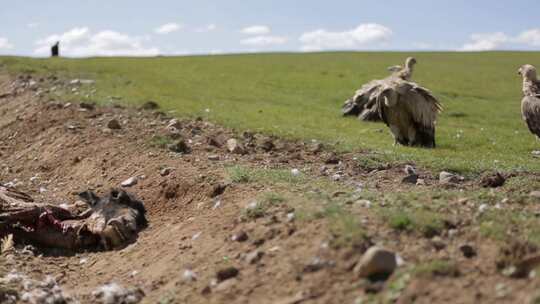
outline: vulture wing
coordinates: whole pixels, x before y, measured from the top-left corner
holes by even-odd
[[[437,118],[437,114],[442,111],[442,106],[430,91],[414,83],[397,79],[393,79],[387,83],[379,96],[377,106],[381,118],[390,128],[397,142],[406,145],[417,145],[427,147],[435,147],[435,123]]]
[[[388,67],[387,70],[391,72],[398,72],[404,69],[403,68],[403,67],[399,65],[395,65],[395,66]]]
[[[540,137],[540,97],[531,96],[527,96],[522,99],[522,111],[523,119],[525,120],[530,131],[538,137]]]

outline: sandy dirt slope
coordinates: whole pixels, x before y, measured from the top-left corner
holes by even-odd
[[[260,218],[245,218],[246,207],[265,192],[282,191],[284,187],[265,183],[232,183],[227,173],[227,166],[240,165],[258,168],[297,168],[309,175],[330,181],[334,178],[336,187],[353,188],[361,184],[372,191],[410,191],[414,186],[400,183],[404,174],[401,166],[385,168],[375,172],[357,165],[354,159],[364,154],[334,155],[313,145],[248,134],[236,135],[231,131],[204,121],[179,121],[174,137],[183,139],[191,149],[189,153],[175,153],[152,144],[157,136],[171,136],[169,126],[171,118],[157,110],[140,110],[117,107],[87,107],[76,104],[65,104],[39,97],[42,88],[52,87],[54,81],[45,79],[34,87],[23,89],[17,95],[0,98],[0,182],[12,184],[42,201],[58,204],[76,202],[76,193],[91,188],[102,194],[130,177],[138,177],[138,183],[127,189],[143,200],[148,211],[149,227],[141,233],[137,242],[119,251],[70,254],[40,250],[34,255],[17,252],[4,262],[7,267],[35,277],[53,276],[65,291],[84,303],[94,303],[92,292],[101,285],[112,282],[141,289],[146,293],[142,303],[350,303],[372,291],[389,290],[390,286],[368,283],[354,275],[351,269],[370,243],[382,244],[399,253],[408,265],[435,259],[450,259],[459,265],[459,274],[407,279],[403,287],[399,288],[399,303],[471,303],[475,302],[525,303],[534,291],[538,281],[509,279],[499,274],[494,267],[497,253],[497,246],[464,231],[451,239],[445,231],[446,248],[435,250],[431,239],[393,232],[366,207],[353,211],[363,220],[369,238],[363,244],[335,249],[328,245],[332,241],[328,220],[323,218],[306,221],[290,220],[296,206],[278,205]],[[246,154],[228,153],[224,141],[235,136],[244,142]],[[466,259],[457,247],[466,242],[475,243],[481,259]],[[231,267],[240,271],[236,277],[220,282],[216,282],[216,272]],[[13,80],[4,75],[0,79],[0,92],[11,92]],[[512,291],[501,297],[495,291],[499,282]],[[420,170],[429,187],[436,180],[429,172]],[[247,240],[241,242],[230,239],[241,232],[247,233]],[[115,118],[122,128],[112,130],[106,126]],[[196,277],[186,278],[186,270],[192,271]],[[261,258],[250,260],[257,250]],[[472,183],[461,187],[475,187]]]

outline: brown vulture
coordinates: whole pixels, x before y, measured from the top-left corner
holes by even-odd
[[[522,116],[531,132],[540,138],[540,83],[537,78],[536,68],[531,65],[524,65],[518,70],[518,74],[522,76],[523,80],[523,85],[522,89],[523,93],[523,97],[521,105]]]
[[[387,81],[381,91],[377,96],[377,109],[382,120],[389,128],[395,139],[395,143],[407,146],[419,146],[429,148],[435,148],[435,125],[438,114],[442,111],[442,107],[439,102],[428,89],[421,87],[417,84],[394,77],[391,81]]]
[[[373,80],[364,85],[356,92],[354,96],[346,101],[342,107],[342,113],[344,116],[351,115],[357,115],[360,120],[365,121],[380,121],[381,119],[378,112],[376,99],[385,83],[396,78],[406,80],[410,80],[413,72],[413,68],[416,63],[416,59],[412,57],[408,57],[405,63],[405,68],[398,66],[388,68],[389,71],[394,73],[390,76],[381,80]]]

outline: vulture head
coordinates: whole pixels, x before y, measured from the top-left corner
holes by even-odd
[[[537,74],[536,69],[534,66],[527,64],[522,66],[518,69],[518,74],[522,76],[524,80],[528,80],[535,81],[537,80]]]
[[[413,57],[408,57],[406,60],[406,67],[410,69],[412,69],[415,64],[417,64],[417,62],[415,58]]]

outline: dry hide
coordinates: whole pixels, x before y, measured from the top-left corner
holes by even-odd
[[[88,209],[81,213],[52,205],[36,202],[28,195],[11,188],[0,185],[0,238],[12,234],[16,243],[31,244],[40,247],[64,249],[72,251],[97,250],[109,250],[123,247],[136,240],[139,231],[146,227],[147,222],[143,203],[130,194],[122,190],[112,190],[104,197],[97,196],[94,192],[86,191],[79,194],[80,198],[88,205]]]

